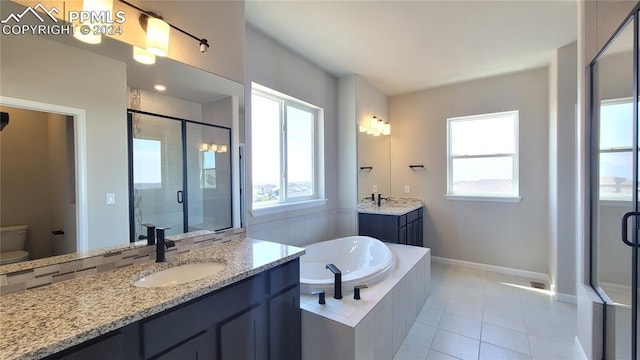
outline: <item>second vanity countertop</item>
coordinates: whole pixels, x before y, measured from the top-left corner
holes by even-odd
[[[304,255],[304,249],[275,243],[247,238],[225,242],[220,242],[206,248],[178,255],[166,263],[147,262],[90,276],[83,277],[17,293],[0,296],[0,359],[26,359],[41,358],[81,343],[224,287]],[[141,288],[133,286],[132,282],[140,276],[178,264],[189,263],[211,261],[226,263],[226,267],[217,274],[184,284],[161,288]]]
[[[391,198],[387,200],[383,200],[381,206],[377,206],[377,203],[368,199],[360,202],[357,207],[357,211],[361,213],[388,215],[393,215],[398,216],[403,215],[420,208],[424,206],[424,202],[422,200],[410,198]]]

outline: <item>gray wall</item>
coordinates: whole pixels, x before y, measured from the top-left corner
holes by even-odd
[[[391,150],[391,195],[402,196],[405,185],[411,185],[411,196],[426,200],[426,211],[424,245],[431,248],[434,256],[544,273],[548,273],[549,236],[548,231],[548,82],[547,69],[543,68],[433,89],[391,98],[390,107],[392,123]],[[502,203],[447,200],[444,196],[447,190],[446,119],[452,117],[519,109],[520,195],[523,199],[518,203]],[[408,168],[408,164],[424,164],[426,170],[413,172]]]
[[[320,107],[324,109],[324,176],[325,196],[328,201],[324,206],[257,217],[252,216],[250,209],[251,203],[251,158],[247,162],[247,180],[245,197],[248,210],[247,219],[249,236],[267,240],[296,245],[304,245],[314,242],[338,237],[349,233],[354,229],[345,229],[341,222],[341,212],[338,208],[338,135],[337,131],[338,121],[338,82],[336,78],[314,64],[282,46],[282,45],[248,25],[246,32],[246,53],[247,67],[246,72],[245,101],[247,154],[251,153],[250,143],[251,135],[251,81]]]
[[[575,183],[577,167],[576,162],[576,134],[577,74],[575,70],[577,66],[577,44],[573,43],[556,50],[551,62],[549,74],[550,89],[549,98],[550,121],[549,128],[549,231],[550,246],[549,258],[550,264],[549,273],[558,298],[569,295],[563,299],[573,301],[576,293],[576,248],[575,244],[576,228],[576,203]]]

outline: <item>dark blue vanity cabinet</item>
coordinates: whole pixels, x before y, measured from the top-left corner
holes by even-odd
[[[137,322],[88,342],[52,356],[51,359],[154,359],[158,360],[249,359],[301,359],[301,323],[299,277],[299,259],[289,262],[233,284],[214,292]]]
[[[401,215],[395,215],[376,213],[370,213],[358,212],[358,221],[359,235],[370,236],[386,242],[419,246],[423,246],[423,207],[422,207]]]

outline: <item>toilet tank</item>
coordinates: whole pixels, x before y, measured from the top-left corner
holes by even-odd
[[[26,242],[27,233],[28,229],[28,225],[16,225],[10,226],[0,227],[0,252],[6,252],[13,251],[24,250]]]

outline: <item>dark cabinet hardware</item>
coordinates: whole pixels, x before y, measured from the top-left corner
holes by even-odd
[[[370,171],[374,168],[371,166],[362,166],[361,165],[360,170],[368,170]]]
[[[409,165],[409,169],[410,167],[413,171],[414,170],[417,168],[424,169],[424,165],[420,164],[421,165]]]
[[[59,230],[54,230],[51,232],[53,236],[54,235],[63,235],[64,233],[65,232],[61,229],[57,229]]]

